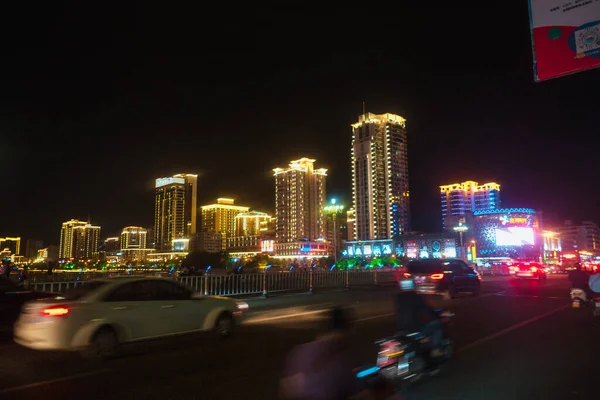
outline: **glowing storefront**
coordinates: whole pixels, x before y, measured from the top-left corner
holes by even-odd
[[[467,218],[467,224],[470,229],[469,239],[476,245],[477,257],[489,259],[502,258],[539,260],[543,244],[541,234],[539,217],[534,209],[526,208],[508,208],[504,209],[484,210],[474,212],[472,218]]]
[[[394,239],[363,241],[350,241],[346,242],[342,255],[347,258],[359,257],[366,260],[376,257],[392,257],[416,259],[417,258],[453,258],[457,257],[458,249],[458,244],[455,235],[451,234],[416,234],[412,235],[401,235]]]

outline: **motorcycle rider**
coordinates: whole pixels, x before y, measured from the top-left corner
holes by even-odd
[[[572,288],[580,289],[584,291],[588,300],[593,298],[593,293],[590,288],[588,283],[589,281],[589,275],[586,271],[582,270],[582,266],[579,262],[575,264],[575,270],[571,271],[569,278],[572,284]]]
[[[415,289],[415,284],[413,278],[404,278],[399,281],[400,290],[395,297],[394,302],[395,308],[394,313],[398,332],[407,333],[421,332],[430,338],[432,347],[431,356],[436,358],[444,354],[441,349],[441,345],[443,338],[443,324],[433,309],[426,302],[423,296],[418,294]]]

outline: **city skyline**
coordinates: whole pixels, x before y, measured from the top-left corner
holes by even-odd
[[[192,39],[203,33],[160,36],[170,45],[148,52],[131,45],[132,31],[117,23],[109,36],[94,36],[92,42],[76,40],[100,31],[116,16],[87,16],[90,32],[72,35],[69,30],[76,19],[57,26],[49,26],[61,11],[48,5],[43,18],[29,20],[28,34],[8,46],[15,63],[7,63],[2,95],[0,171],[11,192],[1,201],[7,212],[0,227],[0,235],[56,241],[56,226],[69,218],[91,216],[108,233],[117,234],[124,223],[150,227],[153,204],[147,200],[155,177],[187,171],[199,174],[200,202],[219,197],[233,197],[260,210],[272,209],[270,168],[307,154],[329,170],[329,194],[351,204],[351,182],[348,155],[352,124],[363,110],[372,113],[392,112],[407,119],[413,230],[440,230],[438,185],[451,181],[498,181],[504,185],[503,197],[514,204],[528,204],[545,212],[545,219],[600,220],[600,188],[592,185],[596,168],[594,149],[597,141],[594,102],[585,99],[600,89],[597,70],[540,83],[533,83],[531,46],[526,4],[519,7],[498,11],[482,10],[480,21],[488,21],[484,31],[495,33],[465,46],[450,46],[424,52],[420,43],[437,43],[437,30],[415,30],[406,26],[380,26],[359,38],[336,36],[355,15],[343,11],[333,18],[315,23],[309,35],[289,18],[269,17],[270,12],[258,12],[265,25],[238,21],[227,35],[243,37],[242,54],[215,42],[203,49],[203,56],[172,50],[171,45],[193,46]],[[467,10],[452,9],[453,21],[450,28],[447,10],[404,9],[405,18],[449,27],[457,39],[473,36],[475,23]],[[281,33],[272,39],[266,34],[274,29]],[[288,45],[279,46],[280,37],[286,37]],[[493,53],[477,50],[494,47]],[[50,34],[48,42],[36,42]]]

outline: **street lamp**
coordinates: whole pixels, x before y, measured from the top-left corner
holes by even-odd
[[[459,232],[460,241],[460,245],[461,253],[464,253],[463,242],[463,233],[467,231],[468,229],[469,228],[461,223],[463,222],[459,222],[459,225],[453,228],[454,231]],[[463,254],[460,255],[463,256]]]
[[[337,265],[337,214],[342,212],[344,210],[344,206],[340,204],[336,204],[337,200],[334,198],[332,198],[329,205],[325,206],[323,210],[324,210],[325,214],[331,216],[333,221],[333,239],[334,257],[334,261]]]

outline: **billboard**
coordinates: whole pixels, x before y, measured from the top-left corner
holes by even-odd
[[[410,241],[406,242],[406,257],[411,258],[417,258],[418,252],[418,243],[415,241]]]
[[[496,246],[513,246],[534,245],[534,233],[533,228],[525,227],[507,227],[503,228],[495,228],[495,242]]]
[[[455,240],[453,239],[445,239],[444,242],[444,249],[445,257],[448,258],[453,258],[457,257],[456,244]]]
[[[534,66],[534,77],[537,82],[593,68],[600,67],[600,0],[529,0],[529,10]]]

